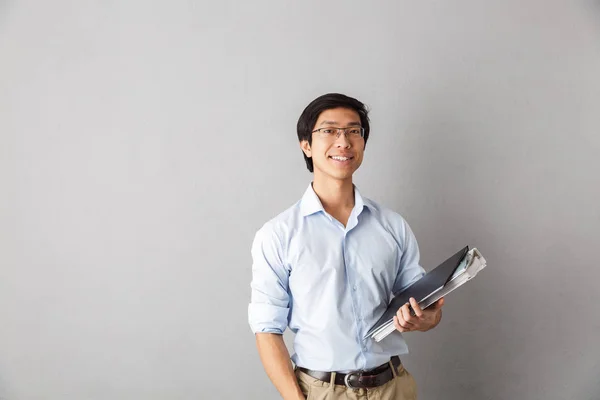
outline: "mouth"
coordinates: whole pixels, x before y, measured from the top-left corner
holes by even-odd
[[[354,158],[353,156],[328,156],[328,158],[339,164],[347,164],[351,162]]]

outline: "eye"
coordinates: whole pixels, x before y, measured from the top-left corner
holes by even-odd
[[[332,134],[334,133],[334,129],[326,128],[322,130],[322,133],[327,134]]]
[[[359,128],[354,128],[350,130],[349,129],[349,133],[353,135],[360,135],[361,131]]]

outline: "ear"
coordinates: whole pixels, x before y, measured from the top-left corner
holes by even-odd
[[[308,140],[303,140],[301,141],[300,142],[300,146],[305,155],[309,158],[311,158],[312,153],[311,150],[310,143],[309,145]]]

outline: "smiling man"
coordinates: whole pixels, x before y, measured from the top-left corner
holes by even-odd
[[[354,98],[334,93],[324,95],[311,102],[302,113],[297,124],[298,139],[308,168],[314,175],[313,180],[297,203],[267,223],[256,233],[252,247],[253,266],[252,293],[249,308],[249,320],[263,365],[269,377],[284,399],[416,399],[415,381],[402,365],[399,356],[407,353],[408,349],[401,332],[430,330],[440,322],[443,299],[424,311],[411,298],[411,303],[416,315],[411,315],[408,304],[399,309],[394,320],[397,331],[378,343],[364,336],[384,312],[393,295],[401,291],[425,273],[419,262],[419,252],[416,240],[406,221],[398,214],[361,195],[352,180],[353,174],[361,165],[370,131],[368,112],[364,104]],[[281,335],[288,326],[295,333],[294,344],[295,352],[291,358]]]

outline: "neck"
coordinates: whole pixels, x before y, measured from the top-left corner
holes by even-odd
[[[355,203],[354,194],[354,186],[351,178],[343,180],[339,180],[321,177],[319,175],[315,174],[312,186],[315,192],[326,210],[339,210],[352,209]]]

